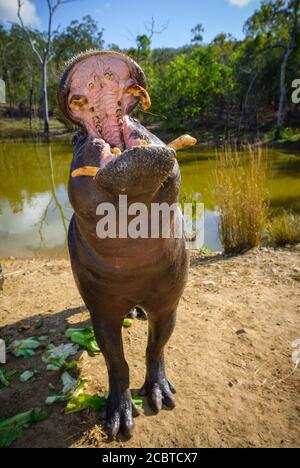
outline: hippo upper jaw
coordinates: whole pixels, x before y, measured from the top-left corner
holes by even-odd
[[[151,104],[150,98],[146,90],[146,83],[144,74],[140,67],[135,62],[125,55],[108,51],[92,51],[81,55],[73,60],[66,70],[61,80],[58,90],[58,99],[62,111],[68,119],[82,126],[91,137],[103,139],[107,146],[107,152],[102,156],[107,157],[111,150],[123,151],[137,144],[135,140],[131,138],[130,126],[127,117],[140,101],[143,108],[147,109]]]

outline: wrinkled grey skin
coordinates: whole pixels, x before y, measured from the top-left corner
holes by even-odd
[[[96,337],[107,364],[109,379],[109,396],[103,416],[106,420],[106,431],[110,439],[122,432],[125,437],[131,437],[134,426],[133,417],[139,413],[132,402],[129,387],[129,368],[124,356],[122,341],[122,322],[131,310],[138,306],[147,311],[149,323],[148,344],[146,354],[146,377],[141,393],[147,396],[150,407],[156,414],[164,405],[169,408],[174,408],[174,388],[166,376],[164,360],[164,348],[174,329],[177,306],[185,286],[189,261],[184,239],[98,239],[96,232],[96,225],[100,218],[96,214],[96,208],[102,202],[113,202],[118,209],[118,194],[128,195],[128,204],[141,201],[150,207],[151,202],[172,204],[178,200],[180,188],[180,173],[174,150],[168,147],[134,120],[136,134],[142,138],[148,137],[149,145],[125,150],[122,155],[99,171],[95,179],[88,177],[69,178],[69,197],[75,212],[69,228],[69,247],[74,277],[81,295],[91,315]],[[80,131],[74,141],[75,148],[71,171],[79,167],[99,165],[99,153],[103,144],[100,140],[89,137],[84,131]]]

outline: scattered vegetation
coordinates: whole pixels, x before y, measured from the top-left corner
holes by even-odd
[[[266,239],[267,243],[276,247],[281,247],[287,245],[292,245],[300,243],[300,215],[283,209],[279,212],[271,214],[268,219],[265,227],[266,229],[267,235]]]
[[[234,254],[243,252],[259,245],[268,205],[266,201],[266,187],[267,165],[261,149],[253,150],[250,146],[248,152],[240,152],[230,149],[218,155],[217,160],[217,167],[213,179],[213,184],[216,203],[220,214],[220,223],[219,227],[221,240],[226,254]]]

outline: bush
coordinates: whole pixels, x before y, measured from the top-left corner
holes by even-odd
[[[300,215],[294,213],[286,210],[282,210],[281,212],[271,215],[268,220],[265,227],[267,234],[267,243],[271,245],[280,247],[284,246],[288,244],[292,245],[295,244],[300,243]]]
[[[234,254],[243,252],[259,245],[261,238],[261,234],[266,216],[267,204],[265,200],[267,167],[260,149],[254,150],[249,146],[249,151],[243,152],[239,152],[230,150],[217,156],[217,166],[214,177],[215,197],[216,202],[220,215],[220,222],[219,227],[221,240],[226,254]]]
[[[286,127],[276,126],[272,128],[268,134],[268,139],[272,141],[283,140],[290,140],[294,136],[294,132],[292,128]]]

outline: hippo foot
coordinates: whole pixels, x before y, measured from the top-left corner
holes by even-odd
[[[117,393],[115,394],[111,393],[108,398],[105,408],[101,411],[100,416],[101,419],[105,419],[105,429],[109,441],[113,440],[120,433],[127,439],[132,438],[134,427],[134,422],[133,418],[139,415],[139,411],[132,400],[129,389],[121,394]]]
[[[172,410],[175,406],[175,400],[173,394],[177,392],[174,387],[166,377],[167,376],[162,376],[152,381],[147,380],[142,388],[139,393],[142,396],[147,396],[148,401],[149,405],[154,413],[157,414],[161,410],[163,405]]]

